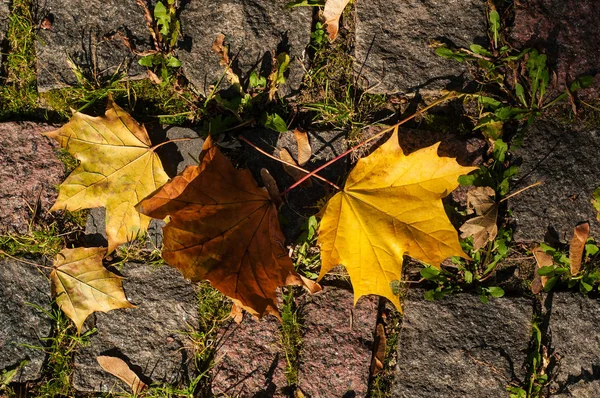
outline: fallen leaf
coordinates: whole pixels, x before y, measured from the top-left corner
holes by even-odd
[[[77,248],[73,249],[63,249],[57,256],[50,276],[52,296],[63,312],[75,323],[79,334],[84,322],[89,315],[96,311],[107,312],[114,309],[125,308],[135,308],[126,298],[122,285],[122,278],[108,271],[102,264],[102,260],[107,250],[106,248]]]
[[[139,214],[134,207],[140,200],[167,182],[168,177],[164,171],[160,159],[151,146],[151,142],[144,126],[138,123],[110,99],[105,116],[93,117],[77,112],[73,116],[69,122],[59,129],[45,134],[59,142],[59,144],[80,161],[79,165],[60,186],[58,199],[50,210],[65,210],[74,211],[104,206],[106,210],[106,231],[108,242],[108,253],[112,252],[118,245],[127,242],[147,230],[151,218]]]
[[[326,0],[324,9],[323,14],[325,21],[326,28],[330,41],[334,41],[337,36],[339,28],[339,20],[345,8],[349,2],[349,0]]]
[[[368,157],[360,159],[349,175],[343,191],[339,192],[328,202],[320,225],[318,242],[321,248],[322,264],[319,280],[330,270],[340,264],[346,267],[354,289],[355,303],[362,295],[375,294],[386,297],[400,309],[399,297],[395,295],[391,287],[393,281],[401,280],[402,262],[405,254],[439,268],[442,261],[451,256],[469,257],[461,250],[457,232],[446,215],[441,199],[458,186],[458,177],[477,168],[460,166],[453,158],[438,157],[437,152],[439,143],[406,156],[398,144],[398,129],[396,128],[390,139]]]
[[[263,184],[268,192],[271,199],[275,204],[277,208],[282,204],[282,200],[280,196],[280,192],[276,182],[270,173],[266,168],[261,168],[261,177]]]
[[[236,324],[240,324],[242,322],[243,318],[243,307],[238,304],[238,303],[234,302],[231,309],[230,314],[230,316],[232,319]]]
[[[541,268],[553,265],[553,260],[552,256],[544,252],[541,247],[538,247],[533,250],[534,257],[536,261],[536,266],[534,272],[534,279],[532,282],[531,289],[534,294],[538,294],[542,289],[546,283],[549,278],[547,276],[543,276],[539,275],[537,271]]]
[[[476,214],[477,216],[466,221],[460,228],[461,233],[461,238],[473,237],[473,249],[477,251],[496,238],[498,230],[497,223],[498,211],[498,207],[494,199],[495,193],[493,189],[489,187],[477,187],[467,193],[467,206],[468,214]]]
[[[597,213],[597,220],[600,221],[600,187],[596,188],[592,195],[592,199],[591,202],[593,206]]]
[[[370,372],[372,376],[376,376],[383,370],[386,350],[386,339],[385,330],[383,324],[379,323],[376,328],[376,334],[374,344],[375,348],[372,360]]]
[[[298,152],[298,165],[303,166],[309,161],[312,155],[312,149],[310,145],[307,133],[299,130],[300,129],[294,129],[294,135],[297,142]]]
[[[579,224],[575,227],[572,239],[571,238],[569,249],[570,269],[571,275],[575,275],[579,273],[581,266],[585,245],[590,232],[590,226],[588,222]]]
[[[283,166],[285,172],[289,175],[296,181],[298,181],[304,177],[307,173],[304,172],[284,163]],[[288,163],[293,164],[297,164],[289,152],[285,147],[280,150],[280,159]],[[312,183],[311,179],[306,179],[300,186],[307,188],[312,187]]]
[[[228,48],[224,45],[225,35],[220,32],[215,39],[211,48],[214,53],[218,55],[221,66],[228,66],[230,62],[228,54]]]
[[[146,388],[146,384],[142,382],[139,378],[130,368],[125,361],[117,357],[105,356],[98,356],[96,359],[100,366],[107,372],[118,378],[127,384],[131,388],[134,395],[138,394]]]
[[[284,243],[285,239],[279,225],[277,209],[266,191],[260,188],[248,170],[236,170],[229,160],[209,138],[205,142],[199,166],[188,166],[183,172],[138,205],[141,212],[155,218],[163,219],[170,215],[170,221],[163,229],[164,234],[162,255],[166,262],[180,270],[185,277],[193,281],[207,280],[223,294],[237,301],[253,314],[259,317],[267,313],[277,313],[276,296],[277,287],[290,284],[305,285],[295,270]]]

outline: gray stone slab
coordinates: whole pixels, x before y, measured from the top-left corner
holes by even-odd
[[[516,181],[511,188],[514,191],[539,181],[543,181],[542,185],[523,192],[508,201],[516,227],[515,232],[515,240],[525,240],[542,241],[548,228],[554,228],[560,237],[569,239],[576,224],[582,221],[590,221],[591,236],[599,236],[600,226],[596,218],[597,213],[594,209],[591,200],[594,189],[600,186],[600,160],[597,155],[600,151],[600,129],[584,129],[576,130],[568,126],[545,120],[537,120],[526,132],[522,146],[514,150],[514,158],[522,163]]]
[[[596,75],[600,70],[600,32],[596,27],[598,17],[600,13],[600,3],[596,0],[530,0],[515,2],[514,15],[514,23],[509,35],[516,48],[534,47],[548,55],[548,64],[551,69],[552,77],[550,90],[555,92],[562,91],[580,75]],[[596,78],[595,83],[591,89],[578,93],[589,98],[597,98],[600,93],[600,79]]]
[[[398,361],[392,396],[396,398],[446,398],[467,397],[474,398],[507,397],[506,387],[511,380],[524,380],[526,376],[524,366],[530,336],[533,305],[531,299],[510,297],[490,300],[488,304],[483,304],[477,295],[457,294],[436,302],[424,301],[422,291],[415,289],[404,302],[404,316],[399,338]]]
[[[57,193],[55,186],[61,183],[64,175],[63,166],[55,155],[54,150],[58,145],[40,134],[53,129],[49,125],[26,122],[8,122],[0,124],[0,190],[0,233],[10,232],[23,234],[27,232],[39,194],[40,204],[38,215],[43,218],[56,199]]]
[[[126,278],[123,283],[127,298],[138,308],[113,310],[107,313],[95,313],[86,323],[87,327],[95,326],[99,331],[91,339],[89,345],[81,349],[75,357],[73,384],[79,392],[116,392],[128,389],[123,383],[103,370],[96,361],[96,357],[100,355],[118,356],[125,360],[144,382],[167,382],[175,384],[188,381],[195,374],[192,345],[184,333],[192,330],[198,326],[197,298],[192,284],[184,279],[178,271],[168,266],[157,268],[141,264],[127,263],[122,271]]]
[[[219,345],[216,355],[216,363],[212,370],[212,391],[215,396],[268,398],[288,396],[284,391],[287,386],[285,371],[286,362],[285,355],[281,348],[280,322],[274,317],[269,315],[259,321],[244,313],[244,320],[238,325],[231,321],[219,331]]]
[[[0,49],[4,50],[5,46],[4,45],[4,40],[6,33],[8,29],[9,17],[9,8],[10,0],[0,0]],[[2,61],[5,56],[4,54],[0,54],[0,69],[2,66]]]
[[[195,0],[184,4],[181,14],[181,24],[184,37],[178,55],[183,64],[184,74],[199,91],[205,93],[210,92],[210,86],[215,84],[224,75],[224,68],[219,65],[219,58],[211,49],[214,40],[220,33],[224,34],[229,45],[229,53],[233,63],[233,70],[245,83],[254,69],[266,78],[271,70],[271,54],[287,52],[292,60],[286,86],[294,90],[299,87],[303,74],[304,51],[310,40],[312,13],[310,7],[300,7],[292,9],[286,9],[287,0]]]
[[[375,0],[356,2],[356,26],[355,71],[372,93],[406,93],[419,90],[436,91],[450,83],[460,84],[467,67],[457,62],[437,56],[429,45],[433,40],[467,48],[472,43],[487,44],[485,1],[476,0],[417,0],[397,1]]]
[[[69,62],[68,57],[94,82],[95,77],[100,80],[110,77],[118,71],[133,77],[145,76],[145,68],[138,65],[136,56],[127,48],[117,32],[122,32],[138,52],[152,49],[150,36],[141,7],[134,1],[104,0],[39,0],[39,6],[45,16],[51,23],[51,28],[39,30],[36,45],[37,54],[38,90],[42,92],[77,84],[77,79]]]
[[[326,285],[322,291],[313,295],[305,295],[299,306],[304,323],[303,328],[304,332],[300,354],[299,387],[307,398],[365,397],[368,389],[369,372],[372,354],[377,317],[378,300],[375,296],[362,297],[354,308],[352,291]]]
[[[50,335],[52,324],[51,319],[33,306],[38,306],[47,311],[51,309],[50,284],[46,276],[34,266],[14,260],[6,259],[0,259],[0,371],[14,369],[23,361],[27,361],[26,365],[19,370],[13,380],[15,382],[23,382],[35,380],[41,378],[41,370],[45,357],[45,353],[41,347],[45,344],[42,340]],[[34,262],[43,260],[27,258],[26,261]],[[37,346],[41,349],[33,349],[26,346]]]
[[[553,351],[560,356],[560,365],[555,381],[551,387],[553,391],[552,397],[558,397],[595,398],[600,396],[600,335],[597,328],[600,323],[600,301],[583,295],[579,293],[557,292],[552,295],[551,299],[546,301],[547,308],[550,312],[550,327]]]

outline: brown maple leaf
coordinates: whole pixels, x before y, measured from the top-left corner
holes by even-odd
[[[276,287],[289,284],[310,286],[295,271],[284,243],[284,237],[279,225],[277,209],[266,191],[258,186],[249,170],[237,170],[208,137],[202,150],[200,166],[188,166],[183,172],[138,205],[138,211],[149,216],[162,219],[170,215],[170,220],[164,229],[164,238],[162,255],[166,262],[180,270],[185,277],[193,281],[208,280],[214,287],[258,317],[268,313],[276,313]]]

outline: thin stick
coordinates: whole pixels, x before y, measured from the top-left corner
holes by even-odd
[[[435,106],[457,96],[457,94],[453,92],[423,108],[419,110],[412,115],[404,119],[398,123],[385,129],[366,140],[349,149],[306,175],[300,179],[294,184],[285,190],[280,196],[283,196],[296,187],[301,184],[307,179],[313,176],[318,172],[359,148],[363,146],[371,141],[376,139],[388,132],[407,122]]]
[[[510,198],[515,196],[523,192],[524,191],[534,187],[542,184],[542,181],[539,181],[535,183],[521,189],[513,193],[512,193],[501,200],[498,202],[501,203],[509,199]]]
[[[270,158],[287,165],[299,170],[305,173],[309,174],[309,171],[291,163],[289,163],[272,155],[258,147],[251,142],[246,138],[240,134],[239,139],[243,141],[259,152]],[[341,188],[332,182],[318,175],[314,174],[312,176],[330,185],[338,190],[341,190]]]

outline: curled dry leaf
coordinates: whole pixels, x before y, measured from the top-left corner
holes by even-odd
[[[266,191],[258,187],[249,170],[236,170],[209,137],[205,142],[199,166],[189,166],[183,172],[138,205],[140,212],[161,220],[170,215],[170,221],[163,230],[164,236],[162,256],[167,263],[179,269],[185,277],[194,281],[207,280],[223,294],[237,301],[251,313],[260,317],[267,313],[277,313],[276,290],[279,286],[292,284],[306,286],[295,270],[284,243],[284,237],[279,225],[277,209]]]
[[[575,227],[574,231],[573,236],[570,242],[569,253],[570,265],[570,269],[571,275],[577,275],[580,271],[585,244],[589,236],[590,230],[590,226],[588,222],[579,224]]]
[[[130,368],[125,361],[117,357],[105,356],[98,356],[96,359],[100,366],[107,372],[118,378],[127,384],[131,389],[134,395],[137,395],[147,387],[140,379]]]
[[[338,265],[344,265],[348,272],[354,289],[355,303],[362,295],[375,294],[386,297],[400,309],[399,297],[394,292],[395,283],[401,279],[403,258],[405,254],[439,268],[442,261],[451,256],[469,257],[461,250],[457,232],[448,219],[441,200],[458,186],[458,177],[477,168],[460,166],[455,159],[437,156],[439,143],[406,156],[398,143],[398,129],[396,128],[390,139],[370,155],[359,160],[349,175],[343,190],[328,201],[320,226],[318,240],[321,250],[322,266],[319,278]]]
[[[283,164],[284,171],[289,175],[296,181],[298,181],[304,177],[307,173],[290,166],[286,164]],[[280,150],[280,159],[287,163],[293,164],[297,164],[289,152],[285,147]],[[312,187],[312,179],[308,179],[303,182],[300,186],[307,188]]]
[[[495,193],[493,189],[489,187],[478,187],[468,192],[467,197],[467,210],[469,214],[475,213],[477,216],[468,220],[460,227],[461,234],[461,238],[473,237],[473,249],[477,251],[496,238],[498,230],[497,223],[498,211],[498,207],[494,199]]]
[[[95,311],[107,312],[114,309],[123,308],[135,308],[126,298],[122,285],[122,278],[108,271],[102,264],[102,260],[106,252],[106,248],[77,248],[75,249],[64,249],[58,254],[54,263],[54,267],[50,275],[52,295],[55,299],[57,304],[62,310],[75,324],[79,333],[86,318]]]
[[[375,340],[374,344],[375,348],[372,360],[370,371],[372,376],[376,376],[383,370],[386,350],[386,340],[385,329],[382,323],[377,324]]]
[[[328,35],[330,41],[334,41],[337,36],[339,28],[339,21],[342,14],[345,8],[348,4],[350,0],[326,0],[325,7],[324,6],[323,16],[325,20],[326,28]]]
[[[225,39],[225,34],[219,33],[213,43],[211,50],[219,57],[219,61],[220,65],[226,68],[226,76],[229,82],[233,85],[240,85],[239,77],[234,73],[230,67],[230,61],[228,53],[229,49],[224,43]]]
[[[138,123],[109,98],[106,114],[101,117],[92,117],[78,112],[74,114],[70,121],[59,129],[45,134],[54,139],[81,163],[60,186],[58,199],[50,210],[54,211],[65,209],[71,211],[100,207],[106,207],[106,231],[108,242],[108,253],[112,252],[118,245],[133,239],[148,229],[150,218],[137,212],[134,206],[142,199],[167,182],[168,178],[158,156],[155,152],[144,126]]]
[[[303,166],[309,161],[312,155],[312,150],[307,133],[299,130],[300,129],[294,129],[294,135],[297,142],[298,152],[298,165]]]
[[[280,196],[280,192],[276,182],[270,173],[266,168],[261,168],[261,177],[263,184],[268,192],[271,199],[275,204],[278,208],[282,204],[282,200]]]
[[[553,265],[553,260],[552,256],[544,252],[541,247],[538,247],[533,250],[533,252],[536,262],[536,266],[534,272],[534,279],[532,282],[531,289],[534,294],[538,294],[542,290],[546,283],[549,277],[539,275],[537,271],[542,267],[551,266]]]

